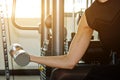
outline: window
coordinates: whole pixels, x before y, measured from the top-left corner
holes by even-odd
[[[15,14],[16,18],[39,18],[41,15],[41,5],[40,7],[41,3],[41,0],[16,0],[16,13],[15,11],[16,16]],[[5,13],[8,13],[8,17],[11,17],[12,13],[12,5],[13,7],[12,3],[13,5],[13,0],[0,0],[0,5],[2,5],[2,7]]]

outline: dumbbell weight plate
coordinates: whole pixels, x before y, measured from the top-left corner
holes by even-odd
[[[18,51],[17,52],[15,56],[14,54],[14,61],[20,66],[25,66],[29,64],[30,60],[30,57],[27,53],[26,54],[24,50],[20,50]]]

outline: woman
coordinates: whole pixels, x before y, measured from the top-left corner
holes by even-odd
[[[120,32],[119,34],[120,26],[120,0],[95,0],[93,4],[88,8],[82,16],[79,22],[78,26],[78,30],[74,38],[71,43],[68,54],[64,55],[56,56],[45,56],[37,57],[39,56],[30,55],[30,61],[46,65],[52,67],[62,68],[66,69],[70,69],[74,68],[74,67],[82,57],[85,53],[88,47],[92,36],[93,30],[97,30],[99,33],[100,40],[102,44],[104,47],[105,48],[109,50],[114,51],[117,53],[119,53],[120,51]],[[95,66],[95,68],[93,68],[85,79],[86,80],[118,80],[120,72],[120,65],[111,65],[109,66]]]
[[[90,42],[93,31],[93,30],[97,30],[99,33],[100,39],[104,47],[105,47],[111,50],[111,49],[117,51],[120,49],[119,47],[120,43],[120,36],[119,32],[120,24],[118,21],[120,20],[120,5],[119,7],[120,0],[96,0],[85,12],[82,16],[80,21],[79,22],[77,34],[75,36],[70,46],[68,54],[59,56],[44,56],[46,57],[41,56],[41,57],[30,55],[30,58],[31,62],[35,62],[37,63],[44,64],[51,67],[64,68],[71,69],[75,66],[85,53],[87,49]]]

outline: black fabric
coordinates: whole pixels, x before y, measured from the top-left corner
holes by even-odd
[[[91,28],[97,30],[99,33],[100,40],[104,46],[105,47],[108,49],[118,51],[120,50],[120,0],[108,0],[107,2],[103,3],[98,2],[98,0],[96,0],[85,12],[88,24]]]
[[[85,64],[87,65],[82,64],[78,64],[77,67],[76,65],[74,69],[61,69],[57,68],[53,69],[52,74],[51,72],[50,80],[83,80],[91,69],[94,65],[89,65]]]
[[[98,2],[98,0],[96,0],[85,12],[86,18],[89,26],[93,29],[98,31],[99,33],[100,40],[104,48],[106,49],[116,51],[119,55],[120,53],[120,0],[108,0],[107,2],[103,3]],[[115,64],[117,65],[104,65],[96,66],[89,72],[87,76],[84,80],[120,80],[120,64]]]
[[[84,79],[85,80],[120,80],[120,65],[100,65],[98,66],[94,66],[88,74]]]

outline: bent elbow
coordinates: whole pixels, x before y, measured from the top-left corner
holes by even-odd
[[[61,59],[63,60],[62,63],[63,63],[61,67],[67,69],[73,69],[76,65],[78,61],[77,60],[73,60],[70,56],[69,58],[67,54],[64,58],[65,59]]]
[[[76,65],[76,63],[70,63],[69,65],[68,63],[67,69],[73,69]]]
[[[72,69],[76,66],[71,66],[67,69]]]

